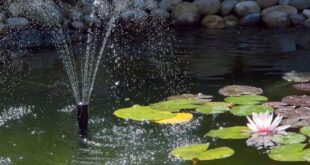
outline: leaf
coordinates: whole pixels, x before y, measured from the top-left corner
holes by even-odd
[[[308,154],[309,150],[310,149],[304,150],[303,150],[306,145],[307,144],[288,144],[286,145],[278,146],[273,148],[269,153],[268,156],[272,159],[278,161],[290,162],[295,161],[305,161],[304,157],[307,152]]]
[[[242,106],[237,106],[232,108],[230,111],[232,114],[239,116],[249,116],[253,114],[251,113],[258,113],[269,112],[273,112],[274,109],[273,108],[269,106],[257,105],[240,105]]]
[[[184,160],[190,160],[194,159],[203,160],[210,160],[221,159],[226,158],[232,156],[235,152],[231,148],[227,147],[222,147],[209,150],[208,149],[209,145],[207,144],[191,144],[193,145],[188,145],[175,148],[171,153],[171,154]]]
[[[178,100],[183,99],[196,100],[204,102],[208,102],[211,101],[213,96],[209,95],[205,95],[201,93],[197,93],[199,94],[184,94],[171,96],[166,99],[169,100]]]
[[[209,106],[203,106],[196,108],[196,111],[201,113],[208,114],[212,114],[225,113],[223,112],[228,111],[231,109],[225,106],[219,105],[211,105]]]
[[[224,102],[215,102],[211,101],[213,102],[207,102],[202,105],[203,106],[224,106],[229,108],[233,106],[233,104],[232,103]]]
[[[175,112],[179,112],[180,110],[187,109],[194,109],[198,107],[199,107],[199,105],[203,104],[203,102],[196,100],[184,99],[181,99],[177,100],[170,100],[157,103],[149,105],[152,106],[150,107],[156,110],[162,111]]]
[[[250,86],[242,85],[232,85],[224,87],[219,90],[219,94],[223,95],[224,96],[233,96],[250,95],[256,95],[264,93],[262,92],[264,91],[260,88]]]
[[[306,95],[301,96],[293,95],[291,96],[287,96],[282,99],[282,102],[284,102],[291,105],[298,106],[303,106],[301,107],[305,106],[304,107],[310,106],[310,96]]]
[[[297,133],[290,132],[286,135],[277,135],[277,134],[272,136],[271,140],[279,144],[296,144],[304,142],[307,138],[307,137],[301,134]]]
[[[144,106],[136,105],[135,106],[128,108],[120,109],[115,111],[114,114],[116,116],[120,118],[126,119],[130,119],[139,121],[152,120],[161,120],[175,117],[177,115],[169,112],[157,111],[148,106]]]
[[[172,124],[185,123],[191,121],[193,119],[193,115],[189,113],[177,113],[175,117],[167,119],[159,120],[155,121],[155,123],[162,124]]]
[[[224,99],[227,102],[239,105],[249,105],[260,104],[260,103],[268,100],[268,98],[263,96],[255,95],[242,95],[244,96],[234,97],[228,97]]]
[[[302,127],[300,130],[300,134],[301,133],[308,136],[309,138],[310,136],[310,126],[305,126],[306,127]]]
[[[216,130],[212,130],[207,133],[207,136],[212,137],[217,137],[221,139],[245,139],[249,137],[250,137],[250,129],[249,131],[248,127],[242,126],[235,126],[233,127],[229,127],[223,128]]]

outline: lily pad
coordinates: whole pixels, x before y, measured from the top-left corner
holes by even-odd
[[[250,137],[250,131],[248,127],[242,126],[235,126],[231,127],[221,128],[217,130],[212,130],[207,133],[207,136],[212,137],[217,137],[221,139],[245,139],[249,137]]]
[[[295,161],[305,161],[304,157],[307,152],[309,152],[309,149],[305,150],[304,149],[306,145],[307,144],[286,144],[288,145],[283,145],[275,147],[269,152],[268,156],[272,159],[276,161],[292,162]]]
[[[273,112],[274,110],[273,108],[269,106],[257,105],[241,105],[239,106],[234,107],[229,111],[233,114],[239,116],[249,116],[253,114],[251,113],[260,113],[269,112]]]
[[[306,141],[307,137],[302,134],[290,132],[285,135],[273,135],[271,140],[279,144],[293,144],[304,143],[302,142]]]
[[[263,90],[260,88],[250,86],[242,85],[231,85],[220,89],[218,93],[224,96],[233,96],[250,95],[258,95],[263,93]]]
[[[136,105],[135,106],[128,108],[120,109],[115,111],[114,114],[116,116],[120,118],[126,119],[130,119],[140,121],[144,121],[161,120],[175,117],[177,115],[169,112],[167,112],[159,111],[155,110],[148,106],[144,106]]]
[[[263,96],[253,95],[242,95],[244,96],[234,97],[228,97],[224,99],[227,102],[239,105],[249,105],[260,104],[260,103],[268,100],[268,98]]]
[[[179,112],[180,110],[187,109],[194,109],[200,106],[200,105],[204,103],[202,101],[186,99],[181,99],[177,100],[170,100],[157,103],[153,104],[150,105],[150,107],[156,110],[163,111],[175,112]]]
[[[301,96],[294,95],[292,96],[288,96],[283,98],[282,101],[283,102],[287,103],[291,105],[300,106],[310,106],[310,96],[305,95]]]
[[[288,104],[283,102],[266,102],[261,105],[270,106],[274,108],[281,108],[287,106],[288,106]]]
[[[300,130],[300,134],[301,133],[308,136],[309,138],[310,136],[310,126],[305,126],[306,127],[302,127]]]
[[[196,100],[204,102],[208,102],[212,100],[213,96],[209,95],[205,95],[201,93],[196,94],[198,95],[192,94],[186,94],[171,96],[166,99],[169,100],[176,100],[185,99]]]
[[[213,102],[208,102],[203,104],[202,106],[224,106],[229,108],[233,106],[233,104],[232,103],[224,102],[215,102],[211,101]]]
[[[193,119],[193,115],[189,113],[177,113],[175,117],[167,119],[166,119],[155,121],[155,123],[162,124],[176,124],[189,122]]]
[[[310,73],[304,72],[299,72],[294,71],[286,73],[285,73],[282,78],[285,80],[289,81],[290,82],[295,82],[302,83],[310,81]]]
[[[222,147],[208,150],[209,145],[207,144],[191,144],[193,145],[188,145],[175,148],[171,153],[173,155],[184,160],[191,160],[195,159],[202,160],[210,160],[221,159],[226,158],[232,156],[235,152],[231,148],[227,147]]]
[[[297,84],[293,85],[294,88],[300,90],[301,91],[310,92],[310,83],[299,83],[301,84]]]
[[[225,106],[219,105],[215,105],[211,106],[211,105],[209,106],[203,106],[196,108],[196,111],[201,113],[208,114],[212,114],[225,113],[223,112],[228,111],[231,109]]]
[[[310,117],[310,108],[306,107],[303,107],[297,108],[294,106],[287,106],[289,107],[284,107],[276,109],[275,112],[276,114],[281,116],[285,118],[295,118],[306,117],[306,116]]]
[[[281,122],[281,124],[286,125],[290,125],[291,127],[289,128],[299,128],[303,127],[308,126],[310,125],[310,117],[308,116],[302,116],[304,117],[299,117],[291,118],[283,119]]]
[[[252,146],[258,148],[263,148],[261,147],[265,148],[272,147],[276,144],[271,140],[271,135],[264,135],[256,134],[252,134],[251,137],[246,140],[247,147],[248,146]]]

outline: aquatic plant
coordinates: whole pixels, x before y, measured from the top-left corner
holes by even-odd
[[[169,100],[178,100],[183,99],[196,100],[204,102],[208,102],[212,100],[213,96],[209,95],[205,95],[201,93],[197,93],[199,94],[185,94],[170,96],[166,99]]]
[[[272,112],[275,110],[273,108],[269,106],[257,105],[241,105],[239,106],[233,107],[230,112],[233,114],[237,116],[248,116],[253,114],[254,113]]]
[[[263,90],[260,88],[250,86],[242,85],[232,85],[224,87],[219,90],[219,94],[223,95],[224,96],[233,96],[250,95],[258,95],[263,93]]]
[[[310,73],[305,72],[301,72],[291,71],[292,72],[285,73],[282,78],[285,80],[289,81],[290,82],[295,82],[302,83],[310,81]]]
[[[301,83],[293,85],[294,88],[301,91],[310,92],[310,83]]]
[[[263,102],[268,100],[268,98],[263,96],[257,95],[241,95],[243,96],[233,97],[233,96],[225,98],[224,101],[227,102],[239,105],[250,105],[259,104]]]
[[[287,96],[282,99],[282,102],[292,105],[297,106],[310,106],[310,96],[305,95],[301,96],[295,95],[291,95],[293,96]]]

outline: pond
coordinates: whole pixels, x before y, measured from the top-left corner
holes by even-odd
[[[233,29],[216,31],[185,30],[169,31],[158,36],[142,37],[129,41],[121,42],[116,40],[112,46],[117,47],[116,52],[107,51],[100,67],[90,107],[90,131],[87,139],[81,139],[78,134],[74,101],[69,86],[65,71],[55,49],[39,49],[33,50],[25,57],[7,61],[1,65],[0,110],[1,114],[0,131],[0,164],[33,165],[60,165],[64,164],[81,165],[97,164],[118,165],[124,164],[171,165],[181,165],[192,164],[192,161],[184,161],[176,158],[170,154],[171,150],[182,145],[198,143],[209,143],[211,148],[226,146],[235,150],[235,155],[226,159],[198,162],[198,164],[219,165],[234,164],[243,165],[247,164],[258,165],[289,164],[300,165],[306,162],[287,163],[273,161],[266,154],[267,150],[247,146],[245,140],[224,140],[210,137],[206,135],[210,130],[237,125],[246,125],[247,121],[245,117],[239,117],[226,113],[215,115],[206,115],[194,113],[194,118],[190,123],[173,125],[161,125],[153,123],[118,119],[112,114],[116,109],[128,107],[136,104],[146,105],[160,101],[171,95],[187,93],[202,93],[214,96],[214,100],[223,100],[224,97],[218,94],[218,90],[227,85],[236,84],[256,86],[264,90],[263,95],[274,101],[278,101],[284,96],[296,94],[300,95],[308,93],[298,91],[288,82],[282,79],[283,73],[295,70],[301,72],[310,72],[310,49],[309,40],[310,32],[302,29],[296,29],[279,31],[261,30],[254,28],[239,28]],[[11,109],[20,112],[16,114],[9,113]]]

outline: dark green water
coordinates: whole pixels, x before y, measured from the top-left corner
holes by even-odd
[[[0,128],[0,164],[7,164],[6,158],[11,159],[9,164],[24,165],[82,165],[86,164],[129,165],[135,164],[144,165],[188,165],[192,162],[177,160],[169,154],[172,149],[181,145],[196,143],[210,143],[211,148],[226,146],[233,148],[237,153],[228,159],[200,162],[203,165],[276,165],[299,165],[308,163],[286,163],[276,162],[268,158],[266,151],[246,146],[245,140],[222,140],[214,139],[204,136],[208,131],[223,126],[246,125],[246,118],[234,117],[228,113],[215,116],[210,116],[195,114],[194,120],[187,124],[171,126],[120,120],[112,115],[115,109],[138,104],[145,105],[159,101],[170,95],[185,93],[200,93],[214,95],[216,100],[224,99],[216,93],[219,88],[231,84],[241,84],[257,86],[264,89],[264,95],[275,101],[280,99],[284,96],[292,94],[304,94],[293,89],[290,84],[281,79],[283,73],[293,70],[310,72],[310,47],[304,46],[300,48],[296,44],[300,38],[310,36],[310,32],[299,30],[284,32],[258,31],[254,29],[211,32],[191,32],[181,31],[172,36],[177,43],[172,43],[174,56],[154,52],[160,45],[157,39],[151,39],[132,42],[115,44],[118,48],[116,53],[109,52],[103,62],[98,77],[92,99],[90,115],[90,131],[89,140],[81,140],[77,135],[76,111],[62,112],[64,108],[72,105],[73,101],[64,70],[55,50],[35,50],[26,58],[9,61],[1,67],[0,112],[11,107],[24,107],[31,106],[31,113],[20,118],[5,122]]]

